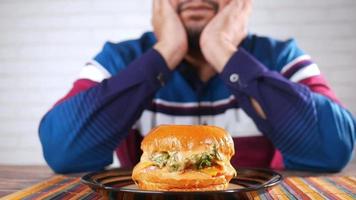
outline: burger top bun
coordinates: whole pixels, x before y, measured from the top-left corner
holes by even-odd
[[[226,158],[231,158],[234,154],[234,146],[233,141],[231,137],[224,129],[217,127],[213,126],[201,125],[162,125],[155,128],[146,136],[142,142],[141,147],[144,152],[149,153],[165,151],[194,152],[198,152],[205,151],[211,148],[212,145],[214,145],[218,151],[226,156]]]

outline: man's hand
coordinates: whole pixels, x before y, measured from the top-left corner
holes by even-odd
[[[247,35],[247,23],[251,10],[252,4],[251,0],[230,0],[232,1],[218,13],[209,23],[205,28],[202,33],[200,40],[200,46],[203,54],[205,58],[218,72],[222,71],[225,65],[232,55],[237,49],[237,47]]]
[[[154,47],[157,51],[159,51],[164,58],[169,68],[173,70],[182,60],[186,54],[188,50],[188,45],[187,34],[183,25],[180,19],[169,0],[153,0],[153,12],[152,23],[154,30],[156,36],[158,41]]]
[[[202,52],[206,60],[214,67],[217,72],[222,72],[224,67],[229,59],[230,59],[233,53],[237,51],[237,47],[243,40],[247,35],[247,24],[249,15],[250,15],[252,4],[251,0],[231,0],[231,2],[219,13],[213,18],[205,28],[201,36],[200,40],[200,44]],[[267,119],[266,115],[260,104],[255,99],[251,97],[251,103],[258,115],[263,119]]]

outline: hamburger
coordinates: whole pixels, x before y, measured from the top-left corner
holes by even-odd
[[[227,189],[228,183],[237,173],[230,163],[230,159],[234,154],[234,146],[232,138],[224,129],[213,126],[187,125],[162,125],[153,129],[143,140],[141,144],[141,148],[143,152],[140,161],[133,169],[132,178],[138,187],[145,190],[174,191],[193,191],[222,190]]]

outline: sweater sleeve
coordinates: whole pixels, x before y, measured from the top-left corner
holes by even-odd
[[[270,139],[275,146],[281,151],[285,167],[291,169],[321,171],[339,171],[348,163],[352,156],[355,140],[356,125],[353,116],[343,107],[338,104],[332,92],[330,92],[327,86],[323,86],[323,81],[308,81],[308,78],[318,76],[318,70],[316,70],[314,65],[303,63],[311,68],[304,68],[305,73],[290,72],[289,78],[278,72],[270,70],[250,54],[241,47],[229,60],[220,76],[239,100],[241,106],[245,111],[254,121],[261,132]],[[267,119],[261,118],[255,111],[251,103],[251,97],[257,100],[266,114]]]
[[[112,163],[113,152],[121,140],[126,136],[133,125],[139,117],[149,101],[153,98],[154,94],[169,77],[171,73],[166,64],[162,56],[155,50],[151,49],[130,64],[115,75],[100,82],[90,81],[83,79],[75,84],[79,87],[88,88],[79,92],[74,89],[65,98],[61,100],[45,115],[41,121],[39,129],[39,134],[43,149],[44,157],[51,168],[58,173],[66,173],[99,170]],[[81,75],[92,76],[91,69]]]

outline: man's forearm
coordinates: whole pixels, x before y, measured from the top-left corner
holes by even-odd
[[[337,170],[343,167],[350,157],[352,152],[355,132],[354,122],[351,115],[339,106],[329,106],[334,103],[325,98],[323,101],[306,87],[300,84],[294,83],[282,77],[279,73],[270,71],[243,49],[239,49],[230,59],[221,74],[222,78],[239,100],[241,106],[250,116],[255,122],[258,127],[274,144],[282,153],[287,167],[293,167],[301,169]],[[255,106],[251,102],[251,98],[256,100],[265,114],[266,119],[257,114]],[[333,145],[333,149],[326,147],[331,143],[325,141],[334,141]],[[328,130],[337,130],[338,132],[331,132]],[[343,157],[337,156],[342,153]],[[331,162],[330,159],[336,159]]]
[[[40,124],[40,137],[43,147],[46,160],[53,169],[58,172],[74,172],[92,170],[97,170],[104,167],[112,162],[112,153],[122,138],[127,134],[157,90],[169,77],[171,72],[167,67],[165,61],[157,51],[152,49],[136,60],[116,75],[85,91],[81,92],[74,96],[60,103],[45,115]]]

